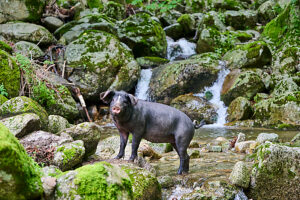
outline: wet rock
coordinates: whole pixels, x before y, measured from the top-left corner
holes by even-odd
[[[272,60],[272,56],[270,51],[265,42],[260,41],[256,41],[247,44],[238,46],[233,50],[226,53],[223,58],[227,63],[227,67],[232,68],[230,69],[243,68],[259,68],[264,66],[270,64]]]
[[[235,164],[233,169],[230,175],[229,179],[231,183],[237,186],[245,188],[245,189],[249,187],[250,179],[250,170],[249,170],[247,165],[242,161],[240,161]]]
[[[20,138],[32,132],[36,131],[40,129],[40,120],[39,116],[33,113],[25,113],[20,115],[19,115],[2,119],[0,122],[6,126],[10,131],[13,134],[18,138]]]
[[[44,9],[45,3],[45,1],[41,0],[34,0],[30,1],[24,0],[11,0],[9,1],[1,1],[0,4],[0,24],[4,23],[8,21],[23,21],[38,22],[40,19],[42,15]]]
[[[14,46],[16,54],[17,53],[19,53],[25,56],[30,58],[34,58],[39,57],[44,55],[44,53],[36,44],[29,42],[23,41],[19,41],[21,42],[17,42]]]
[[[200,158],[200,151],[198,150],[193,150],[190,155],[190,159],[195,159]]]
[[[229,105],[234,99],[241,96],[247,98],[248,100],[252,100],[254,96],[258,93],[263,91],[265,88],[264,84],[261,79],[262,78],[255,73],[255,72],[251,71],[247,71],[241,72],[241,71],[236,69],[236,70],[231,71],[226,77],[224,81],[221,93],[221,100],[226,104],[224,105]]]
[[[26,41],[34,43],[39,43],[42,45],[48,45],[56,42],[56,40],[52,34],[45,28],[39,25],[27,23],[19,22],[16,22],[12,23],[0,24],[0,34],[6,38],[7,39],[15,41]]]
[[[20,84],[20,71],[18,66],[12,56],[5,51],[1,50],[0,51],[0,61],[1,59],[0,66],[0,72],[1,70],[0,79],[0,83],[3,84],[4,88],[6,89],[7,95],[10,98],[18,96],[19,92]]]
[[[257,138],[256,141],[260,143],[261,144],[267,142],[265,141],[274,142],[279,142],[279,136],[277,134],[273,133],[260,133]]]
[[[135,57],[150,56],[154,56],[165,57],[167,52],[167,43],[164,31],[160,24],[156,21],[151,18],[151,16],[145,13],[139,13],[135,15],[132,15],[120,24],[118,30],[118,36],[120,40],[129,46],[132,50]]]
[[[31,99],[27,97],[23,96],[19,97],[16,97],[9,100],[0,106],[0,116],[8,116],[25,113],[34,113],[39,116],[41,123],[41,127],[44,129],[46,129],[48,124],[48,115],[44,108],[39,105],[38,103]]]
[[[46,17],[44,20],[44,23],[45,25],[48,29],[49,30],[52,32],[54,32],[64,24],[63,21],[62,21],[59,19],[55,17],[49,16],[50,17]]]
[[[62,133],[66,133],[70,135],[74,140],[81,140],[84,142],[85,152],[85,157],[87,157],[95,153],[98,143],[100,139],[100,135],[102,131],[102,128],[98,125],[92,122],[86,122],[82,123],[66,129],[59,133],[61,135]]]
[[[243,120],[248,119],[252,116],[253,112],[251,105],[249,101],[249,100],[244,97],[238,97],[232,101],[229,106],[227,111],[228,113],[227,119],[229,122],[239,120]]]
[[[258,20],[257,17],[257,11],[251,10],[243,10],[235,11],[229,10],[224,13],[226,25],[229,25],[238,30],[243,30],[250,27],[250,28],[255,27],[256,24]]]
[[[238,193],[238,189],[236,187],[232,186],[227,183],[223,181],[211,181],[204,183],[204,184],[201,188],[193,191],[193,192],[186,194],[183,195],[181,199],[188,200],[207,199],[225,200],[234,199],[235,195]]]
[[[184,36],[184,34],[182,26],[178,23],[173,23],[175,24],[172,24],[164,28],[164,30],[167,36],[171,37],[172,39],[176,40]]]
[[[182,95],[177,97],[171,101],[170,105],[180,110],[189,116],[192,120],[196,120],[200,122],[200,121],[204,119],[207,124],[213,124],[217,119],[217,111],[216,113],[217,108],[212,104],[203,98],[195,96],[192,94],[185,94],[187,95]]]
[[[167,63],[170,61],[168,60],[163,58],[157,57],[140,57],[136,59],[137,63],[143,68],[146,69],[150,68],[154,68]]]
[[[177,20],[177,21],[181,26],[183,30],[184,34],[188,35],[192,34],[195,30],[196,27],[194,26],[196,25],[195,22],[194,18],[190,15],[188,14],[184,14],[180,16]]]
[[[197,92],[201,91],[204,87],[212,84],[216,79],[220,68],[217,55],[212,53],[208,53],[206,54],[198,55],[186,60],[178,61],[158,67],[154,69],[150,83],[150,97],[155,100],[160,102],[169,103],[171,99],[188,92]]]
[[[48,120],[48,131],[55,134],[56,133],[57,133],[65,129],[70,127],[70,125],[68,121],[64,118],[58,115],[49,115]]]
[[[84,156],[85,152],[84,144],[82,140],[76,140],[76,141],[69,143],[65,143],[57,147],[54,153],[53,164],[59,167],[61,169],[59,170],[66,171],[72,169],[72,167],[76,166],[76,165],[81,163]]]
[[[0,184],[0,197],[8,197],[11,199],[40,199],[43,193],[43,189],[41,179],[40,169],[34,161],[29,157],[24,148],[9,130],[0,122],[0,177],[1,181]]]
[[[243,141],[245,142],[240,142],[235,144],[235,151],[239,153],[246,153],[251,151],[250,145],[252,148],[254,144],[255,146],[256,142],[257,141]]]
[[[94,101],[99,101],[99,93],[108,90],[106,89],[123,90],[128,91],[134,87],[134,85],[138,79],[140,71],[140,67],[134,59],[130,51],[126,49],[114,35],[100,31],[87,31],[78,39],[69,44],[66,50],[66,58],[69,66],[75,69],[69,78],[76,86],[80,88],[81,93],[85,98],[85,100]]]
[[[55,199],[61,200],[65,199],[78,198],[87,199],[85,198],[98,199],[102,198],[105,199],[132,199],[133,191],[131,187],[131,182],[129,176],[119,167],[105,162],[101,162],[91,165],[86,165],[77,169],[73,171],[69,171],[57,177],[57,184],[55,192]]]
[[[299,174],[300,170],[299,166],[300,151],[300,147],[289,147],[277,144],[272,144],[268,143],[260,147],[256,154],[257,162],[252,171],[251,177],[251,181],[248,196],[254,199],[289,199],[293,200],[299,199],[300,190],[299,186],[300,182]]]
[[[138,150],[142,155],[143,157],[147,156],[145,157],[150,157],[150,159],[159,159],[163,156],[160,155],[151,148],[150,145],[143,143],[145,144],[142,144],[140,145]]]

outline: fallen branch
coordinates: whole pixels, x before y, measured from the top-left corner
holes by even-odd
[[[77,88],[73,88],[73,90],[78,98],[83,109],[84,110],[89,122],[93,122],[92,121],[88,113],[88,110],[87,110],[85,102],[83,97],[80,92],[80,89],[76,87]]]

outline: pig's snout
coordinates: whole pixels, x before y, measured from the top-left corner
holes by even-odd
[[[112,107],[112,112],[115,114],[119,114],[121,110],[120,107],[116,106]]]

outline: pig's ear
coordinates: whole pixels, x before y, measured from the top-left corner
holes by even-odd
[[[130,94],[128,94],[128,96],[130,100],[132,105],[136,105],[138,101],[138,100],[139,99],[134,96]]]
[[[115,92],[113,91],[108,90],[108,91],[100,93],[100,99],[104,102],[108,104],[110,103],[112,99],[115,94]]]

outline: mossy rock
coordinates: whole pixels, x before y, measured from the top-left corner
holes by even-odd
[[[251,104],[247,98],[243,97],[238,97],[232,101],[229,106],[227,111],[228,113],[227,120],[230,122],[238,120],[245,120],[251,118],[253,113],[253,108],[252,110]]]
[[[282,78],[281,80],[273,80],[275,83],[275,85],[272,92],[270,96],[273,97],[279,96],[284,94],[288,92],[295,92],[300,91],[300,87],[298,85],[291,76],[291,78],[287,78],[283,77]]]
[[[223,59],[227,61],[228,65],[227,66],[232,69],[241,68],[260,68],[266,65],[270,65],[272,61],[272,55],[266,43],[262,41],[254,41],[256,42],[251,42],[247,44],[238,46],[231,51],[227,52],[224,56]]]
[[[129,17],[119,25],[118,30],[118,36],[120,40],[129,46],[132,50],[135,57],[151,56],[166,57],[167,51],[167,43],[165,33],[162,28],[160,24],[156,21],[152,19],[150,15],[145,13],[138,13]]]
[[[21,21],[38,22],[42,16],[42,14],[44,10],[45,5],[46,5],[44,0],[11,0],[9,1],[3,1],[1,2],[0,11],[0,24],[4,23],[8,21]]]
[[[221,99],[227,106],[236,98],[241,96],[247,98],[248,100],[252,100],[255,95],[260,92],[262,92],[265,90],[265,86],[261,79],[262,78],[253,71],[245,71],[243,72],[239,70],[232,70],[226,77],[224,81],[221,93]]]
[[[196,27],[195,28],[196,24],[194,18],[189,14],[184,14],[180,16],[177,20],[177,21],[181,26],[183,28],[184,34],[189,35],[195,31]]]
[[[12,23],[0,24],[0,34],[6,38],[6,39],[14,41],[26,41],[34,43],[40,43],[40,45],[48,45],[56,42],[56,40],[54,36],[45,28],[39,25],[29,23],[19,22],[10,22]]]
[[[152,200],[150,199],[157,200],[161,200],[162,198],[161,187],[155,175],[149,172],[144,169],[132,166],[133,165],[124,165],[120,167],[128,174],[132,184],[133,194],[133,199],[138,200]]]
[[[0,41],[0,50],[6,51],[8,53],[12,53],[12,51],[13,51],[11,46],[5,42],[1,40]]]
[[[123,90],[127,91],[131,90],[138,79],[140,71],[140,67],[134,59],[132,54],[115,36],[105,32],[99,31],[86,31],[76,40],[69,44],[66,50],[66,59],[68,63],[68,66],[74,68],[73,74],[68,78],[79,87],[82,95],[85,97],[85,100],[98,101],[100,93],[108,89]]]
[[[216,113],[217,108],[209,102],[203,98],[195,96],[192,94],[185,94],[187,95],[182,95],[177,97],[171,101],[170,106],[174,107],[180,110],[189,116],[192,120],[196,120],[199,122],[204,119],[207,124],[212,124],[216,122],[218,117],[217,112]]]
[[[129,177],[121,168],[116,165],[112,165],[108,163],[104,162],[100,162],[95,164],[90,165],[86,165],[77,169],[73,171],[68,171],[62,174],[57,177],[57,183],[55,193],[55,199],[59,200],[80,198],[85,199],[109,199],[113,200],[124,199],[133,199],[132,184]]]
[[[48,120],[49,124],[48,122],[48,131],[55,134],[65,129],[70,127],[71,126],[68,121],[68,120],[63,117],[56,115],[49,115]]]
[[[300,179],[300,167],[299,169],[300,147],[291,147],[285,146],[278,144],[272,144],[268,143],[258,147],[257,153],[255,153],[256,163],[255,163],[252,171],[250,187],[247,194],[248,197],[254,199],[272,199],[276,200],[283,199],[289,199],[294,200],[299,199],[300,187],[299,189]]]
[[[0,197],[8,197],[13,200],[40,199],[43,193],[43,189],[41,179],[41,172],[39,166],[29,157],[24,148],[14,136],[4,125],[0,123],[0,161]]]
[[[243,10],[235,11],[229,10],[224,13],[225,17],[225,24],[231,26],[236,29],[239,30],[243,30],[255,27],[257,22],[258,22],[258,18],[257,15],[258,15],[257,11],[253,10]]]
[[[276,8],[277,5],[275,1],[270,0],[263,3],[263,4],[259,6],[258,11],[258,21],[263,24],[266,24],[276,17],[278,13],[276,11],[274,8]],[[277,8],[278,10],[278,7]]]
[[[0,94],[0,106],[5,102],[9,100],[4,96]]]
[[[171,25],[164,28],[164,30],[167,36],[168,36],[175,40],[182,38],[184,35],[183,29],[181,25],[179,23],[175,23]]]
[[[2,50],[0,50],[0,72],[1,70],[0,79],[0,85],[3,84],[6,91],[8,93],[8,97],[10,98],[15,97],[19,95],[20,81],[20,71],[18,66],[12,56],[10,55],[6,52]]]
[[[248,167],[245,162],[241,161],[240,161],[235,164],[233,169],[230,175],[229,179],[231,183],[237,186],[238,186],[242,187],[246,189],[249,187],[250,179],[250,171],[248,168]]]
[[[144,68],[154,68],[167,63],[170,61],[168,59],[157,57],[140,57],[136,59],[136,60],[141,67]]]
[[[19,41],[21,42],[17,42],[14,46],[16,54],[17,53],[19,53],[27,57],[32,58],[36,58],[44,55],[44,53],[36,44],[29,42],[23,41]]]
[[[48,115],[44,108],[39,105],[38,103],[31,99],[27,97],[23,96],[19,97],[16,97],[9,100],[0,106],[0,115],[3,116],[8,116],[25,113],[34,113],[40,117],[41,123],[43,129],[47,129],[48,121]]]
[[[107,4],[105,4],[103,13],[104,12],[107,16],[117,20],[121,20],[125,18],[126,13],[125,12],[125,6],[119,3],[112,1],[108,1]]]
[[[171,99],[183,94],[190,92],[198,92],[202,90],[205,86],[209,86],[216,80],[219,69],[219,55],[212,53],[208,53],[194,56],[186,60],[178,61],[161,66],[154,69],[150,83],[150,97],[158,101],[166,103],[170,103]]]

